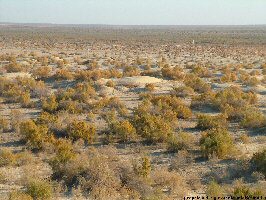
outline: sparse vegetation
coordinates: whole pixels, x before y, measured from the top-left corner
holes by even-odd
[[[40,27],[34,24],[22,26],[15,24],[0,25],[0,45],[2,49],[0,56],[0,176],[1,187],[0,199],[20,200],[69,199],[138,199],[143,200],[182,199],[186,196],[198,195],[221,196],[265,195],[265,132],[266,128],[265,105],[266,62],[265,58],[265,30],[264,26],[215,27],[209,26],[203,27],[139,27],[107,26],[65,25],[55,26],[51,24]]]

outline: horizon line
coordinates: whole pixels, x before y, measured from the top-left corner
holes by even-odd
[[[44,22],[1,22],[0,20],[0,25],[9,25],[7,24],[22,25],[26,24],[39,25],[37,24],[44,25],[83,25],[102,26],[266,26],[266,24],[112,24],[98,23],[92,24],[94,23],[89,24],[91,23],[85,24],[87,23],[62,23]]]

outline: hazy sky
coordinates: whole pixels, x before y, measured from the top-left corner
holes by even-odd
[[[226,25],[249,24],[266,24],[266,0],[0,0],[0,22],[43,23],[87,24],[116,24],[141,25],[145,24],[152,25]]]

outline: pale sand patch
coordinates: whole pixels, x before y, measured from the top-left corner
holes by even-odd
[[[117,80],[117,83],[123,85],[127,85],[131,84],[138,85],[143,85],[153,83],[157,83],[162,82],[162,79],[154,78],[156,77],[144,76],[135,76],[133,77],[128,77],[122,78]]]
[[[18,72],[14,73],[7,73],[1,76],[9,79],[13,79],[17,77],[30,78],[31,76],[31,74],[29,73],[21,72]]]

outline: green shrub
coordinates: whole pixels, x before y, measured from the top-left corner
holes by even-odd
[[[249,197],[247,196],[251,197],[255,197],[262,196],[262,194],[263,196],[262,191],[261,191],[257,189],[253,189],[250,187],[243,184],[242,181],[237,181],[236,185],[233,189],[232,196],[235,198],[240,198]]]
[[[41,66],[43,67],[39,67],[35,69],[34,68],[33,75],[36,79],[44,79],[49,78],[52,71],[52,68],[48,66]]]
[[[0,167],[5,166],[13,165],[16,164],[16,159],[17,161],[16,155],[10,150],[5,148],[1,148],[3,149],[0,149]]]
[[[240,125],[246,128],[258,128],[265,127],[266,125],[266,116],[258,109],[251,107],[247,107],[246,109],[242,111],[242,115],[240,123]]]
[[[231,154],[232,152],[233,154],[234,147],[233,140],[229,132],[223,129],[210,129],[202,134],[200,141],[201,148],[202,150],[203,156],[208,158],[213,155],[215,155],[219,158],[221,159],[225,158]]]
[[[0,133],[2,131],[6,131],[8,129],[9,125],[8,121],[0,115]]]
[[[207,188],[206,195],[210,197],[222,197],[224,192],[222,187],[217,183],[215,181],[211,181],[208,185]]]
[[[107,80],[106,86],[109,87],[113,87],[111,88],[115,87],[115,83],[111,80],[109,80],[108,82]]]
[[[136,76],[140,75],[140,69],[139,71],[138,67],[128,66],[123,70],[123,76],[125,77],[129,77]]]
[[[114,122],[109,125],[109,129],[111,133],[112,134],[117,136],[121,141],[125,142],[134,140],[136,137],[136,130],[132,124],[127,120],[123,120],[119,122]]]
[[[45,141],[47,137],[48,129],[46,126],[42,125],[36,125],[36,123],[32,120],[29,120],[21,122],[20,127],[20,133],[23,139],[24,140],[26,141],[30,148],[35,148],[40,149]]]
[[[30,195],[20,191],[14,191],[10,193],[9,196],[9,200],[33,200],[33,199]]]
[[[168,78],[174,80],[182,80],[184,78],[184,74],[183,69],[177,66],[176,66],[172,68],[171,68],[167,65],[161,69],[162,75],[164,78]]]
[[[155,89],[155,85],[151,83],[149,83],[145,85],[145,89],[150,92],[154,91]]]
[[[255,153],[252,158],[251,160],[251,164],[252,162],[256,170],[262,173],[263,173],[263,174],[266,178],[266,149],[263,150],[263,151]]]
[[[197,75],[199,77],[209,77],[211,76],[211,72],[209,71],[207,67],[199,66],[195,66],[191,71],[191,73],[193,73]]]
[[[194,140],[193,135],[189,134],[191,133],[183,132],[179,132],[176,137],[174,134],[172,137],[170,137],[167,143],[167,147],[169,151],[176,152],[178,152],[180,150],[184,150],[189,148],[193,142]]]
[[[226,88],[225,89],[219,92],[215,95],[214,102],[215,105],[222,110],[223,110],[224,107],[228,105],[235,109],[235,108],[239,108],[243,107],[247,105],[252,105],[257,103],[257,98],[256,94],[251,92],[245,93],[238,87],[232,87],[234,86]]]
[[[172,95],[174,95],[178,97],[187,97],[193,95],[194,95],[194,91],[191,87],[185,86],[180,86],[182,87],[178,87],[174,88],[172,92],[171,91]]]
[[[208,91],[211,90],[211,86],[200,78],[195,75],[191,74],[190,74],[186,76],[184,81],[186,85],[187,86],[193,88],[194,90],[195,91],[199,93],[203,93]]]
[[[50,183],[46,181],[38,180],[33,180],[29,182],[26,187],[26,193],[32,197],[33,199],[37,199],[44,200],[51,199],[52,197],[52,187]]]
[[[58,101],[57,103],[56,97],[55,95],[51,95],[50,97],[42,101],[42,109],[47,112],[52,113],[56,111],[58,107]]]
[[[147,156],[143,156],[145,157],[142,157],[140,162],[134,163],[133,168],[134,166],[134,170],[136,174],[145,178],[146,178],[150,175],[151,171],[151,164],[150,160]]]
[[[67,69],[59,69],[54,76],[55,79],[59,81],[66,80],[73,80],[74,78],[74,76],[72,72]]]
[[[140,113],[134,115],[133,124],[138,134],[142,136],[144,138],[149,142],[155,143],[158,142],[163,142],[168,140],[169,136],[171,136],[173,131],[171,126],[170,123],[165,120],[160,116],[152,115],[148,113]]]
[[[15,61],[16,62],[11,62],[11,63],[5,66],[6,71],[9,73],[14,73],[23,71],[23,69],[22,65],[21,65]]]
[[[88,122],[74,120],[73,122],[68,125],[67,129],[67,133],[70,138],[74,140],[83,139],[83,140],[89,142],[87,143],[92,143],[95,135],[96,131],[95,127],[93,125],[86,123]]]
[[[22,106],[22,107],[27,108],[31,106],[31,102],[30,93],[31,92],[27,91],[23,93],[22,93],[20,97],[20,100],[19,100]]]
[[[186,119],[191,117],[192,116],[192,112],[190,108],[185,105],[183,101],[179,98],[173,96],[167,95],[162,95],[158,96],[155,96],[147,97],[148,100],[149,98],[154,107],[153,110],[157,111],[156,115],[157,114],[163,115],[168,113],[169,115],[169,111],[172,112],[174,112],[177,118],[181,118]]]
[[[203,115],[199,115],[198,117],[197,128],[204,130],[216,128],[227,128],[228,124],[226,118],[226,116],[222,114],[215,116]]]
[[[53,143],[55,149],[56,155],[51,159],[50,163],[54,172],[63,165],[64,165],[71,160],[75,158],[76,155],[74,151],[74,146],[73,148],[72,142],[66,139],[57,139],[59,140],[55,140]]]

